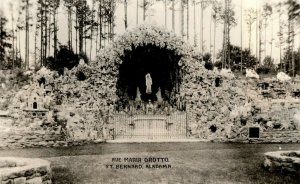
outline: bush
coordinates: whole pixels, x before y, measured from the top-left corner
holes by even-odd
[[[274,64],[274,59],[269,56],[268,57],[267,55],[263,61],[263,65],[258,66],[258,68],[256,70],[257,73],[260,74],[271,74],[269,73],[275,74],[276,72],[276,68]]]
[[[71,50],[69,50],[67,46],[63,45],[61,45],[59,50],[57,54],[56,61],[52,56],[47,58],[46,63],[46,67],[50,69],[50,70],[54,70],[58,72],[61,76],[63,74],[64,70],[64,68],[66,68],[70,70],[74,67],[78,65],[80,59],[84,59],[85,63],[88,63],[88,59],[86,55],[83,53],[78,54],[80,55],[73,54],[75,53]]]

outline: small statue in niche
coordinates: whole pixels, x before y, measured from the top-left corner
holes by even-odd
[[[151,100],[149,100],[148,104],[146,106],[146,114],[153,114],[154,110],[154,107],[152,103],[151,104]]]
[[[137,92],[135,101],[138,102],[142,101],[141,100],[141,94],[138,86],[137,88]]]
[[[145,77],[146,79],[146,92],[147,94],[151,94],[152,92],[151,88],[152,84],[152,79],[150,73],[148,73],[148,75],[147,73]]]
[[[157,100],[158,102],[162,102],[163,101],[161,93],[161,90],[159,86],[158,91],[156,94]]]

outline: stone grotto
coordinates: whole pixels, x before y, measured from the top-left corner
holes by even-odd
[[[140,140],[145,139],[154,141],[160,139],[195,139],[205,141],[240,142],[300,142],[300,136],[299,126],[300,118],[299,82],[295,79],[283,81],[276,79],[267,80],[250,77],[241,78],[234,75],[230,70],[206,69],[201,61],[201,55],[176,35],[159,27],[143,25],[128,31],[116,39],[112,44],[101,50],[97,60],[87,64],[80,62],[77,67],[70,70],[65,69],[64,74],[60,75],[45,68],[41,69],[31,76],[31,83],[22,87],[19,91],[15,92],[7,108],[0,109],[10,113],[5,116],[0,114],[0,126],[9,127],[0,134],[1,148],[37,147],[42,146],[65,146],[119,139]],[[4,124],[1,120],[5,118],[10,119]]]

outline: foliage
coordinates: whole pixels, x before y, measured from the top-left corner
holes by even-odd
[[[3,16],[3,12],[0,12],[0,68],[3,67],[4,61],[5,63],[6,55],[6,50],[9,48],[11,48],[11,43],[9,43],[10,37],[11,37],[8,32],[5,28],[6,25],[8,20]]]
[[[24,62],[17,54],[17,56],[13,56],[15,57],[13,61],[13,57],[12,59],[13,55],[12,56],[11,51],[10,53],[7,57],[7,60],[3,65],[5,69],[8,69],[21,68]]]
[[[230,63],[230,67],[232,71],[235,71],[240,70],[241,66],[240,64],[241,60],[241,48],[238,46],[231,45],[229,46],[230,54],[227,59],[227,62],[229,59]],[[256,59],[255,56],[251,55],[250,50],[248,49],[244,49],[242,52],[243,59],[242,68],[244,70],[246,69],[244,68],[252,69],[254,68],[256,63]],[[218,58],[219,61],[222,61],[223,59],[223,48],[218,54],[217,58]],[[216,67],[220,68],[220,62],[217,62],[215,64]]]
[[[226,8],[222,8],[224,9],[219,13],[217,20],[221,23],[224,24],[224,22],[228,22],[227,23],[229,27],[229,29],[230,29],[235,26],[237,25],[237,21],[235,17],[235,13],[233,5],[231,1],[232,0],[229,0],[228,3],[227,11]]]
[[[282,62],[283,63],[279,64],[279,68],[281,71],[285,71],[288,75],[292,76],[293,75],[293,71],[292,71],[293,69],[291,65],[291,61],[290,63],[292,57],[292,53],[289,51],[287,51],[287,53],[286,51],[282,60]],[[295,74],[300,74],[300,49],[299,47],[298,51],[294,51],[293,53],[295,61]]]
[[[204,67],[209,70],[213,70],[214,66],[211,59],[211,54],[210,53],[206,53],[205,55],[204,53],[203,60],[205,62]]]
[[[85,60],[86,64],[88,61],[88,60],[85,54],[80,54],[79,56],[75,54],[74,53],[73,51],[68,49],[68,46],[64,45],[61,45],[59,50],[57,54],[57,58],[55,61],[53,57],[48,57],[46,63],[46,67],[52,70],[58,71],[59,74],[62,75],[64,71],[64,68],[71,69],[75,66],[78,65],[79,61],[81,58]]]
[[[23,84],[29,81],[29,76],[23,73],[25,72],[23,69],[19,68],[14,71],[15,75],[16,82],[22,86],[22,84]]]

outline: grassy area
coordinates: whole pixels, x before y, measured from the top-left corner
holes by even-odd
[[[57,149],[46,148],[44,149],[30,149],[15,151],[0,151],[0,156],[4,156],[8,154],[16,156],[39,157],[43,157],[51,162],[54,176],[53,182],[59,184],[78,183],[82,184],[95,183],[193,183],[275,183],[300,183],[300,180],[291,176],[264,171],[261,165],[263,162],[263,152],[278,150],[278,145],[284,150],[295,150],[300,148],[300,144],[285,144],[281,145],[275,144],[239,144],[217,143],[146,143],[144,144],[109,144],[91,145],[78,147]],[[112,164],[112,158],[124,158],[126,157],[137,157],[141,158],[156,157],[165,157],[169,158],[168,164],[171,164],[172,168],[166,169],[116,169],[106,168],[106,164]]]

